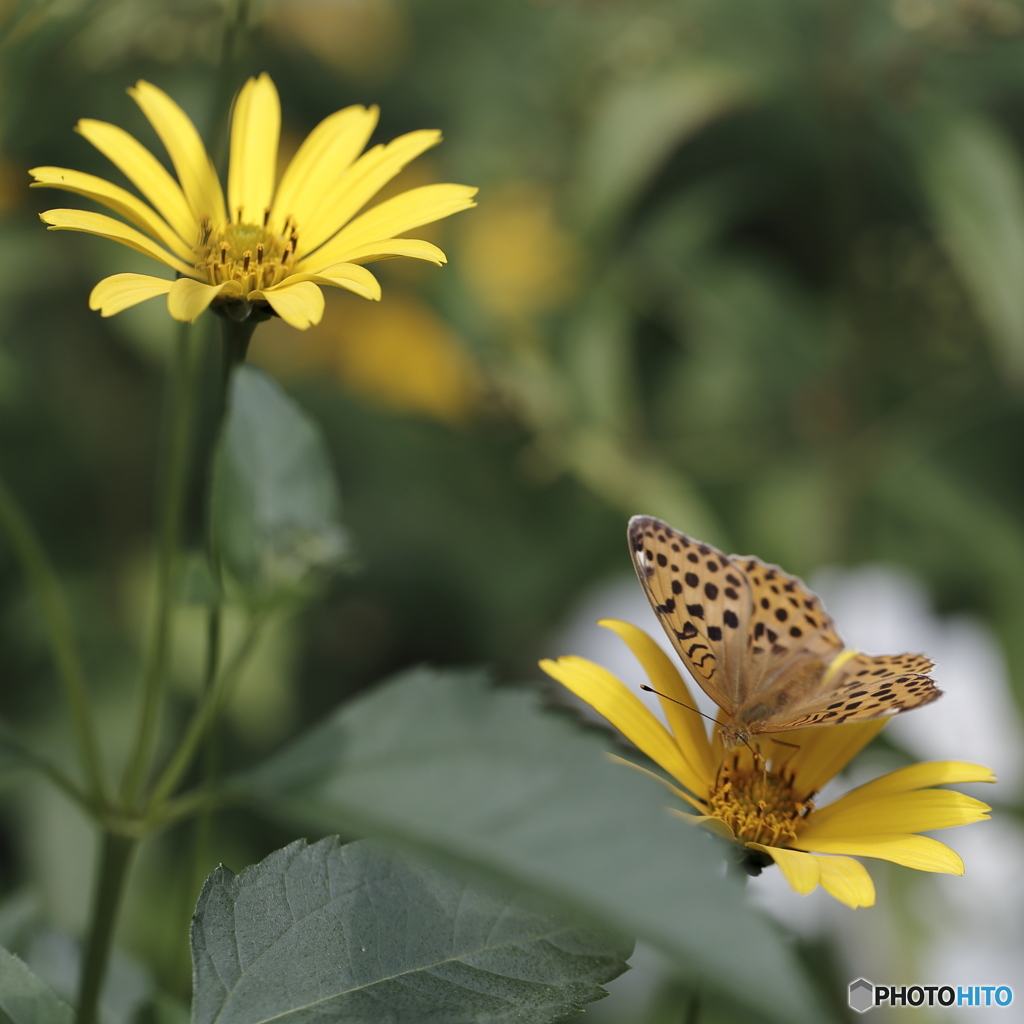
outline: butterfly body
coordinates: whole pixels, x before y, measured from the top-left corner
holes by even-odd
[[[727,555],[650,517],[634,516],[629,525],[630,548],[637,574],[661,623],[691,675],[729,717],[720,733],[728,748],[743,745],[753,736],[815,726],[873,719],[929,703],[942,694],[928,675],[933,665],[924,655],[870,656],[845,648],[820,601],[799,579],[753,557]]]

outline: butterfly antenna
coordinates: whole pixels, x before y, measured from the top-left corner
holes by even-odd
[[[705,718],[716,724],[716,719],[701,712],[697,709],[655,689],[645,684],[640,684],[640,688],[645,691],[654,693],[660,697],[671,701]]]
[[[648,692],[654,693],[660,697],[667,699],[707,719],[717,725],[717,719],[707,715],[695,708],[659,691],[648,685],[644,684],[640,684],[640,688]],[[762,754],[750,744],[748,740],[744,739],[744,744],[750,751],[756,764],[760,760],[766,773],[767,769],[766,762]]]

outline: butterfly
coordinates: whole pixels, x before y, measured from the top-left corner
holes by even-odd
[[[928,704],[942,694],[928,674],[934,665],[926,656],[914,654],[871,656],[845,648],[821,602],[800,579],[750,556],[726,555],[711,546],[684,535],[654,517],[633,516],[627,530],[636,572],[655,612],[690,674],[731,720],[720,728],[722,740],[729,749],[747,744],[751,736],[883,717]]]

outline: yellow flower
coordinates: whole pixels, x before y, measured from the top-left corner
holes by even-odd
[[[654,775],[698,813],[672,812],[737,844],[742,850],[743,865],[751,875],[774,861],[796,893],[808,894],[819,884],[834,897],[852,907],[874,905],[875,891],[869,874],[853,856],[873,857],[925,871],[964,874],[962,859],[943,843],[916,833],[971,823],[988,818],[989,806],[961,793],[932,787],[952,783],[996,781],[991,770],[964,762],[947,761],[913,764],[868,782],[821,809],[814,806],[815,795],[881,730],[887,719],[798,730],[776,737],[757,736],[758,759],[747,749],[725,750],[719,735],[722,718],[709,741],[701,716],[680,704],[695,706],[686,684],[667,654],[643,631],[625,622],[604,619],[600,624],[618,633],[643,666],[661,700],[671,731],[665,728],[636,695],[604,668],[575,655],[541,662],[541,668],[611,721],[629,740],[682,785],[685,791]]]
[[[126,190],[93,175],[56,167],[34,168],[35,186],[73,191],[112,209],[124,221],[90,211],[57,208],[40,215],[52,230],[81,231],[109,238],[152,257],[178,273],[176,281],[126,272],[99,281],[90,297],[90,307],[107,317],[149,298],[166,294],[171,317],[192,322],[214,302],[230,305],[233,318],[273,312],[299,330],[318,323],[325,303],[319,285],[341,286],[367,299],[380,299],[380,283],[361,264],[402,255],[443,265],[445,253],[427,241],[396,236],[475,205],[475,188],[454,184],[433,184],[403,192],[360,213],[365,205],[412,160],[441,140],[438,130],[415,131],[361,153],[377,123],[378,109],[352,106],[328,116],[306,138],[275,187],[281,104],[274,84],[266,73],[247,82],[237,97],[232,118],[226,203],[218,176],[194,125],[180,107],[158,88],[141,80],[130,92],[161,139],[177,174],[177,182],[150,152],[122,128],[86,118],[76,128],[132,182],[149,204]]]

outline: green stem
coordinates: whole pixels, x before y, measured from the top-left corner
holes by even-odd
[[[687,1008],[684,1012],[683,1020],[682,1024],[698,1024],[701,1006],[700,993],[699,989],[694,989],[688,1002]]]
[[[228,408],[231,381],[235,368],[244,361],[258,321],[254,316],[240,322],[225,316],[221,318],[223,343],[222,368],[211,447],[208,457],[207,476],[207,547],[210,572],[219,592],[223,593],[223,572],[212,501],[215,458]],[[207,625],[207,643],[206,662],[200,700],[205,700],[214,685],[220,661],[222,633],[222,602],[218,602],[209,611]]]
[[[110,956],[115,923],[132,856],[137,840],[105,830],[103,836],[94,894],[90,931],[87,939],[79,989],[76,1024],[96,1024],[99,1016],[99,999]]]
[[[258,612],[251,620],[244,638],[228,662],[220,672],[214,684],[198,705],[182,739],[161,776],[154,787],[149,806],[152,812],[158,812],[161,805],[173,792],[190,767],[200,745],[227,702],[232,687],[250,655],[261,628],[268,616],[268,612]]]
[[[80,805],[84,811],[97,818],[103,813],[104,809],[95,796],[85,791],[59,767],[48,759],[31,748],[20,739],[13,728],[5,722],[0,721],[0,739],[3,745],[16,752],[19,756],[38,770],[74,801]]]
[[[143,820],[143,827],[147,833],[161,831],[178,822],[186,820],[194,815],[215,810],[227,804],[239,801],[240,795],[229,786],[211,786],[205,784],[163,802],[154,816]]]
[[[250,23],[252,0],[235,0],[233,12],[226,18],[214,94],[213,110],[217,112],[217,120],[212,131],[210,151],[215,165],[222,172],[227,161],[229,119],[231,114],[231,102],[239,87],[249,47]]]
[[[188,325],[182,324],[176,344],[170,386],[170,420],[164,462],[158,546],[156,607],[144,671],[142,704],[135,741],[124,776],[122,794],[126,806],[130,807],[136,800],[148,774],[158,728],[166,672],[172,613],[175,572],[187,475],[193,413],[192,344]]]
[[[106,788],[85,677],[75,642],[71,616],[55,572],[34,530],[5,484],[0,480],[0,525],[5,530],[33,590],[42,612],[59,677],[71,716],[82,766],[94,798],[101,804],[106,803]]]

